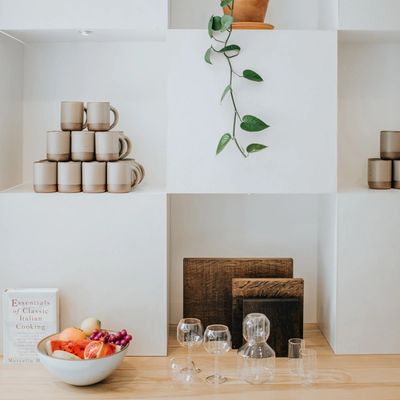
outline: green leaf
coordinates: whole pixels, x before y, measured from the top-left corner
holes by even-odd
[[[266,148],[267,148],[267,146],[260,144],[255,143],[253,144],[248,145],[246,149],[248,153],[255,153],[260,151]]]
[[[232,140],[232,136],[228,133],[227,133],[223,135],[220,140],[217,147],[216,154],[217,155],[222,152],[228,143]]]
[[[222,0],[220,4],[221,7],[224,7],[231,4],[233,1],[234,0]]]
[[[249,80],[258,82],[262,82],[263,80],[263,78],[258,74],[252,70],[248,69],[247,69],[243,71],[243,77]]]
[[[254,116],[250,115],[247,115],[242,118],[242,122],[240,126],[243,130],[250,132],[258,132],[263,130],[269,127],[267,124],[258,118]]]
[[[227,94],[228,93],[231,91],[231,85],[227,85],[223,92],[222,97],[221,95],[221,99],[220,101],[222,102]]]
[[[208,24],[208,33],[210,38],[213,38],[213,28],[212,30],[213,24],[214,16],[211,16]]]
[[[219,31],[221,30],[223,25],[222,22],[222,17],[218,16],[213,16],[212,30],[215,31]]]
[[[233,22],[233,17],[230,15],[224,15],[221,17],[221,21],[222,27],[221,25],[220,31],[223,32],[229,29],[231,26]]]
[[[209,64],[212,64],[211,60],[211,56],[212,48],[210,47],[206,52],[204,56],[204,60]]]
[[[224,53],[229,57],[233,57],[238,55],[239,54],[241,49],[238,45],[233,44],[222,48],[219,52]],[[234,54],[231,54],[229,53],[233,53]]]

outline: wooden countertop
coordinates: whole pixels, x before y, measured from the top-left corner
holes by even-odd
[[[230,378],[228,382],[217,387],[203,382],[187,388],[173,384],[169,375],[169,358],[185,354],[184,349],[178,346],[171,330],[169,353],[168,357],[127,357],[118,370],[104,382],[93,386],[80,388],[67,385],[50,376],[41,365],[29,366],[0,366],[0,399],[9,400],[39,400],[128,399],[206,399],[285,400],[345,400],[349,399],[364,400],[400,400],[400,355],[380,356],[335,356],[316,326],[308,325],[305,330],[306,346],[317,349],[319,366],[317,382],[310,386],[305,386],[294,377],[290,376],[286,371],[287,359],[277,359],[277,373],[273,383],[261,385],[250,385],[239,382],[236,377],[236,353],[232,351],[221,358],[221,367],[226,376]],[[213,359],[201,349],[193,354],[196,365],[204,371],[201,376],[212,370]]]

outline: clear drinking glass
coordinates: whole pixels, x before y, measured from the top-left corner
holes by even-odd
[[[288,368],[291,373],[298,376],[301,375],[301,356],[300,352],[305,348],[305,341],[300,338],[291,338],[288,342]]]
[[[221,375],[219,371],[219,356],[227,352],[231,349],[231,335],[228,327],[224,325],[208,325],[204,334],[204,347],[207,352],[214,355],[214,374],[206,378],[207,383],[220,384],[226,382],[227,378]]]
[[[302,370],[302,375],[305,383],[308,384],[312,383],[315,381],[317,369],[317,352],[312,349],[304,349],[300,350]]]
[[[200,320],[195,318],[185,318],[180,320],[177,327],[177,340],[181,346],[187,347],[187,356],[188,366],[182,369],[182,373],[188,373],[187,369],[193,370],[192,365],[194,365],[192,355],[192,351],[194,347],[201,345],[203,338],[203,328],[202,324]],[[194,369],[195,373],[200,371],[198,369]]]

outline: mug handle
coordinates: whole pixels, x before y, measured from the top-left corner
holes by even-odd
[[[87,128],[87,108],[85,105],[84,110],[85,118],[84,122],[82,126],[82,130],[85,130],[83,129]]]
[[[128,156],[131,151],[132,147],[132,144],[129,138],[125,135],[121,134],[119,137],[120,145],[120,150],[119,159],[123,159]]]
[[[114,120],[109,129],[110,130],[114,128],[117,124],[119,121],[119,114],[117,110],[117,109],[112,106],[110,106],[110,110],[113,112],[114,116]]]
[[[144,169],[136,160],[132,160],[132,164],[133,164],[135,169],[136,169],[138,177],[138,181],[137,184],[139,184],[143,181],[144,175]]]
[[[135,165],[131,164],[130,163],[131,173],[131,186],[132,188],[138,185],[141,181],[138,171],[138,170]]]

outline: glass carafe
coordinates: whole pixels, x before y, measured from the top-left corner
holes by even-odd
[[[275,351],[268,345],[267,341],[270,331],[270,323],[268,319],[264,314],[258,313],[251,313],[244,318],[243,325],[243,336],[246,342],[238,351],[238,366],[240,379],[251,384],[261,384],[266,382],[272,380],[275,368]]]

